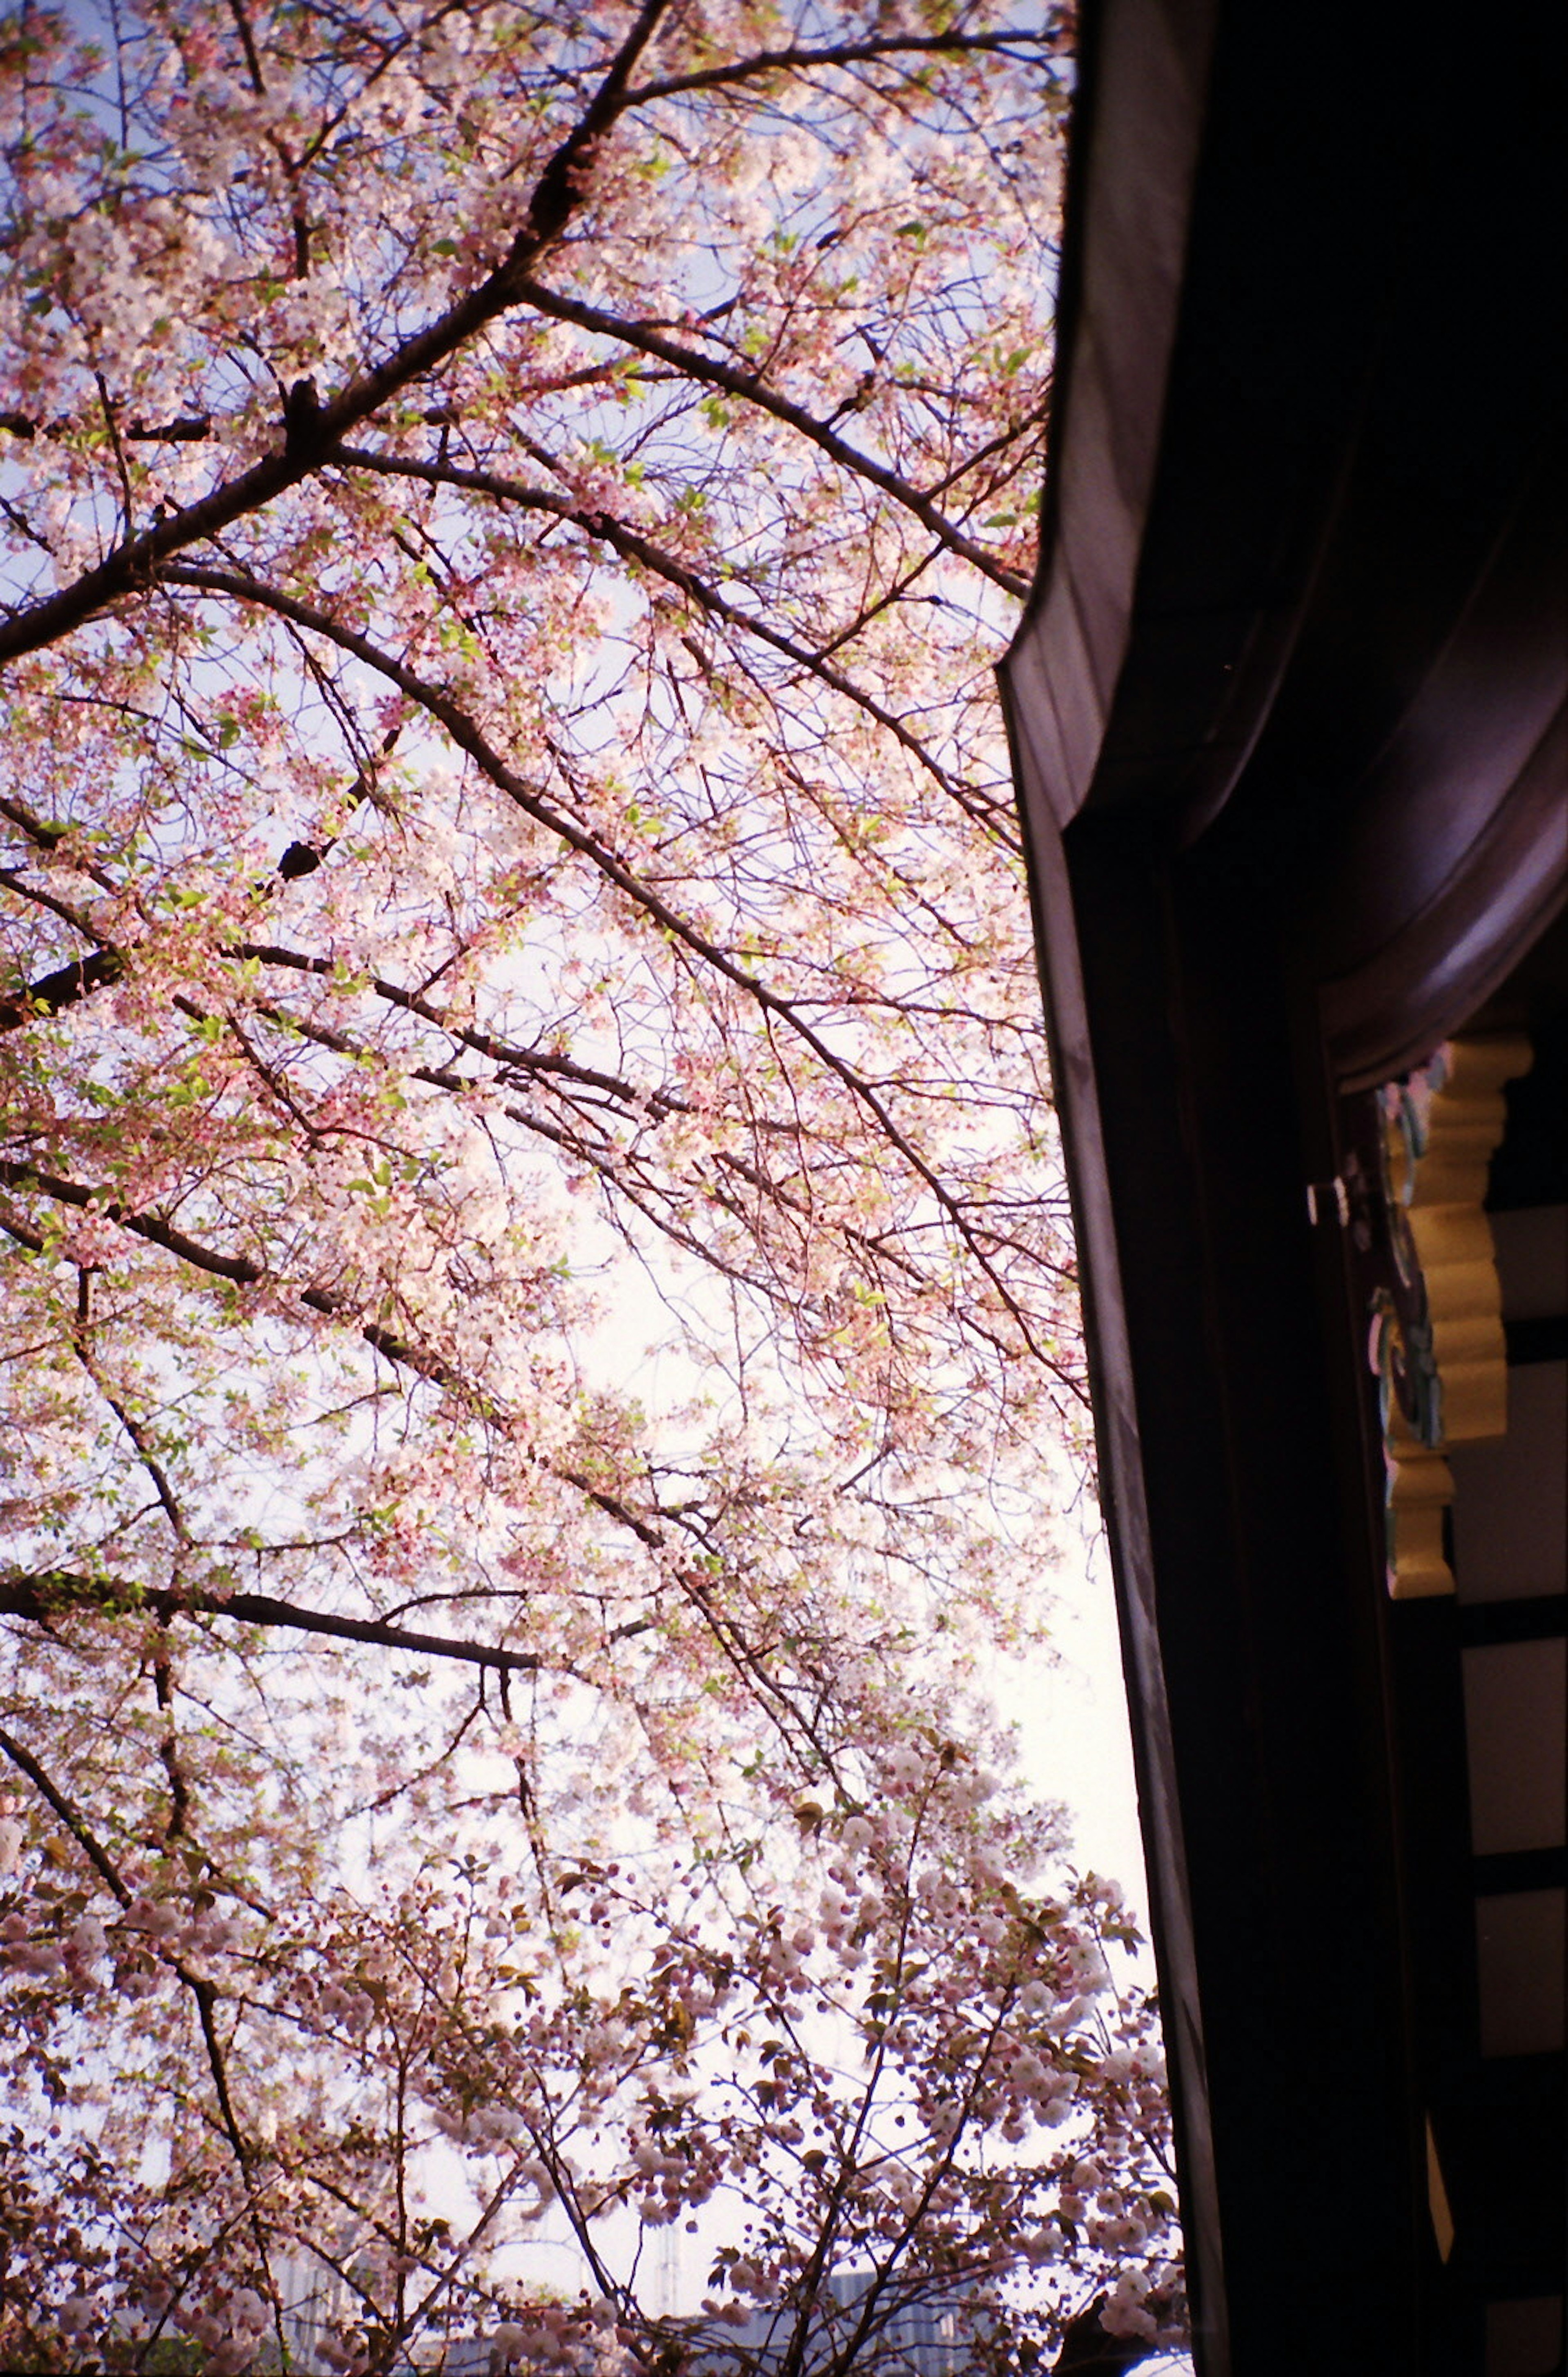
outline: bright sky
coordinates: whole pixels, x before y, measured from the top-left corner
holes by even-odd
[[[1071,1553],[1053,1579],[1055,1608],[1050,1627],[1058,1662],[1036,1661],[1016,1680],[1002,1681],[1001,1702],[1019,1726],[1024,1766],[1032,1784],[1042,1795],[1059,1799],[1071,1810],[1077,1862],[1120,1881],[1131,1904],[1146,1913],[1146,1898],[1130,1733],[1109,1561],[1103,1537],[1096,1535],[1083,1544],[1080,1560]]]

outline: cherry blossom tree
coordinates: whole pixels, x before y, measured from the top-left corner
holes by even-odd
[[[1157,2025],[1115,1885],[1072,1871],[1058,1815],[1030,1806],[986,1693],[987,1664],[1039,1642],[1054,1508],[1086,1449],[1086,1399],[1019,852],[989,670],[1027,583],[1048,376],[1048,306],[1068,26],[1009,6],[665,0],[579,10],[462,0],[25,0],[0,25],[6,219],[0,371],[3,735],[0,1573],[0,1992],[9,2118],[0,2197],[7,2367],[432,2369],[468,2337],[497,2370],[844,2371],[891,2367],[920,2307],[958,2323],[970,2367],[1126,2366],[1181,2323]],[[701,2311],[660,2296],[662,2230],[707,2270]]]

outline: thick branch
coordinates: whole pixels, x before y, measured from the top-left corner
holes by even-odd
[[[1155,2342],[1114,2335],[1103,2326],[1100,2315],[1108,2299],[1101,2294],[1070,2323],[1064,2334],[1061,2347],[1053,2367],[1052,2377],[1118,2377],[1161,2348]]]
[[[928,35],[898,34],[874,37],[812,49],[804,46],[760,52],[740,61],[669,77],[636,87],[627,92],[622,105],[628,109],[693,91],[731,86],[773,74],[874,63],[902,54],[951,55],[984,52],[1009,54],[1051,44],[1049,25],[1038,36],[1016,30],[987,35],[945,32]],[[1059,16],[1054,22],[1059,30],[1063,21]]]
[[[215,2014],[217,1993],[210,1980],[176,1962],[175,1969],[194,1998],[222,2126],[237,2165],[249,2191],[251,2153],[239,2126],[229,2086],[225,2060],[217,2032]]]
[[[275,1280],[265,1266],[244,1255],[226,1255],[195,1239],[152,1213],[129,1210],[112,1194],[18,1162],[0,1161],[0,1185],[32,1189],[75,1210],[99,1212],[118,1226],[203,1272],[240,1286],[260,1286]],[[307,1309],[356,1329],[364,1342],[389,1359],[435,1383],[467,1396],[472,1392],[449,1365],[378,1323],[364,1321],[348,1299],[312,1286],[298,1290],[298,1300]],[[7,1216],[0,1226],[36,1253],[42,1244]]]
[[[129,1905],[132,1894],[93,1834],[31,1754],[5,1730],[0,1727],[0,1750],[30,1779],[57,1818],[80,1846],[106,1886],[122,1905]]]
[[[0,1033],[24,1027],[41,1015],[59,1013],[94,992],[124,978],[124,961],[116,951],[100,948],[35,980],[18,996],[0,998]]]
[[[119,433],[126,443],[168,443],[202,442],[211,435],[212,424],[207,415],[178,416],[162,423],[150,424],[138,418]],[[67,416],[45,419],[12,410],[0,412],[0,431],[27,443],[40,436],[66,436],[73,425]]]
[[[376,1620],[360,1620],[306,1609],[268,1595],[240,1593],[228,1595],[152,1590],[79,1573],[54,1572],[36,1576],[14,1575],[0,1580],[0,1613],[45,1623],[66,1609],[85,1607],[109,1617],[149,1613],[162,1620],[199,1614],[267,1628],[283,1628],[510,1672],[537,1672],[543,1663],[538,1655],[435,1635]]]

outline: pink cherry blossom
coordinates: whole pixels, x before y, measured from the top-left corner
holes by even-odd
[[[757,2318],[847,2373],[907,2311],[956,2306],[977,2372],[1052,2352],[1087,2302],[1134,2340],[1180,2327],[1164,2071],[1132,1917],[1022,1783],[987,1671],[1043,1640],[1059,1513],[1089,1462],[1087,1386],[1017,826],[990,672],[1029,585],[1046,420],[1068,25],[1054,10],[620,0],[582,21],[509,5],[87,0],[0,27],[7,242],[1,266],[1,1073],[0,2039],[30,2172],[0,2359],[54,2366],[83,2338],[114,2369],[194,2350],[218,2377],[300,2359],[371,2377],[468,2340],[496,2363],[610,2377],[712,2347],[755,2370]],[[662,2300],[649,2234],[684,2240],[695,2311]],[[536,2277],[541,2240],[581,2284]]]

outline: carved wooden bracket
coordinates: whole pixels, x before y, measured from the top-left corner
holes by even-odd
[[[1388,1590],[1398,1599],[1452,1593],[1455,1584],[1444,1549],[1444,1515],[1455,1491],[1445,1451],[1454,1444],[1502,1436],[1508,1424],[1506,1353],[1492,1235],[1484,1207],[1489,1166],[1506,1123],[1503,1084],[1528,1070],[1533,1054],[1528,1039],[1517,1034],[1447,1042],[1423,1068],[1381,1091],[1382,1190],[1394,1277],[1374,1294],[1370,1355],[1380,1386],[1387,1469]]]

